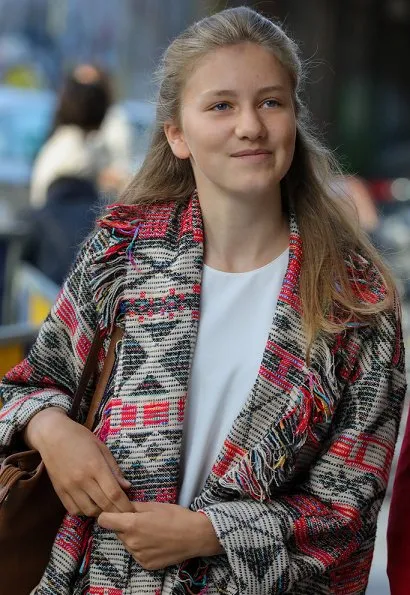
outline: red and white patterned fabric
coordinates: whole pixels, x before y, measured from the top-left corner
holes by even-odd
[[[295,595],[364,594],[373,552],[377,515],[385,493],[405,390],[404,359],[400,321],[395,310],[380,314],[372,325],[352,324],[337,336],[316,339],[308,366],[298,287],[303,248],[295,216],[290,216],[290,258],[259,372],[249,398],[230,431],[200,496],[192,503],[192,510],[201,510],[210,518],[226,554],[206,559],[199,559],[152,573],[138,566],[112,532],[102,529],[91,520],[67,515],[57,536],[48,567],[37,590],[37,595],[63,595],[86,593],[90,595],[148,595],[194,593],[244,595],[291,593]],[[199,202],[195,195],[184,204],[170,203],[145,207],[115,205],[100,222],[101,228],[84,246],[27,359],[7,374],[1,386],[0,441],[2,454],[12,448],[13,439],[39,410],[52,406],[68,408],[97,324],[105,334],[104,351],[108,347],[110,330],[115,322],[126,330],[119,349],[114,382],[95,433],[108,445],[132,487],[128,493],[130,500],[176,502],[182,432],[189,372],[198,329],[203,255],[203,230]],[[349,254],[345,261],[360,299],[377,303],[385,293],[374,266],[358,254]]]

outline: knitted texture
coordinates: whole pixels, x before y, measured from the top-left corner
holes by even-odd
[[[315,341],[309,366],[306,362],[306,342],[302,326],[298,281],[302,259],[302,243],[295,218],[291,214],[289,262],[257,378],[248,399],[232,427],[202,491],[190,508],[204,512],[212,523],[226,554],[206,559],[197,559],[161,571],[147,572],[134,561],[113,533],[101,528],[91,519],[66,515],[55,542],[48,567],[37,590],[37,595],[66,595],[85,593],[92,595],[147,595],[195,593],[242,595],[292,593],[296,595],[364,594],[373,551],[377,515],[385,493],[405,390],[404,358],[399,317],[394,310],[379,315],[373,326],[353,325],[340,335]],[[132,501],[176,502],[182,434],[189,373],[198,330],[203,252],[203,227],[198,199],[195,194],[187,203],[146,206],[114,206],[100,222],[101,229],[85,244],[27,359],[11,371],[1,384],[0,441],[2,453],[8,453],[14,438],[40,409],[56,405],[68,410],[72,394],[79,379],[96,325],[106,335],[99,362],[100,370],[114,322],[126,331],[118,349],[115,374],[95,432],[107,444],[132,487],[127,494]],[[379,301],[385,293],[374,267],[359,255],[351,253],[347,260],[353,283],[363,300]]]

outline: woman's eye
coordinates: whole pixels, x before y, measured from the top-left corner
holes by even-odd
[[[278,100],[274,99],[268,99],[263,102],[262,105],[267,107],[269,108],[278,107],[280,104]]]
[[[229,109],[229,104],[225,102],[221,102],[213,106],[212,110],[217,111],[226,111],[228,107]]]

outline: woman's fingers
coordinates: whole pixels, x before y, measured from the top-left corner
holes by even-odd
[[[108,508],[103,510],[110,512],[133,512],[133,508],[131,503],[118,482],[116,477],[112,473],[110,468],[107,468],[109,473],[104,473],[99,476],[97,480],[99,486],[104,493],[109,502]]]
[[[102,456],[100,448],[97,456],[83,471],[85,475],[77,477],[75,482],[66,487],[64,491],[69,494],[79,510],[78,514],[84,514],[88,516],[96,516],[103,511],[112,512],[128,512],[133,510],[131,503],[121,487],[117,479],[107,461],[106,457]],[[128,481],[126,486],[130,485]]]
[[[72,515],[82,515],[96,517],[103,511],[89,497],[85,492],[78,491],[72,494],[65,492],[59,494],[60,499],[68,512]]]
[[[85,490],[88,496],[98,507],[101,511],[110,510],[112,509],[112,505],[110,501],[107,497],[97,481],[93,479],[86,485]]]
[[[83,515],[96,517],[103,512],[120,512],[125,511],[129,512],[132,508],[126,496],[119,486],[115,487],[116,481],[107,467],[109,481],[99,478],[104,486],[103,490],[95,479],[90,481],[82,488],[77,488],[68,492],[63,490],[58,494],[68,512],[73,515]],[[110,494],[111,500],[106,494],[104,489]]]
[[[89,496],[86,492],[79,491],[74,494],[73,499],[75,503],[76,507],[75,515],[84,515],[90,517],[96,517],[101,513],[101,509]]]
[[[135,513],[131,514],[123,514],[109,513],[103,512],[98,518],[98,524],[102,527],[113,531],[121,535],[127,532],[130,528],[135,520]]]
[[[64,505],[71,514],[83,514],[89,516],[96,516],[103,511],[112,512],[131,512],[133,508],[128,498],[119,483],[118,477],[113,474],[112,467],[108,465],[107,457],[102,456],[102,449],[98,449],[95,458],[89,459],[87,465],[81,469],[77,469],[75,474],[71,477],[65,477],[62,486],[51,476],[55,488]],[[127,488],[132,484],[126,482]],[[126,481],[122,477],[123,484]]]
[[[86,428],[72,421],[65,415],[54,414],[53,418],[54,424],[53,431],[46,431],[38,432],[42,439],[39,449],[53,485],[67,509],[72,513],[76,512],[90,516],[95,516],[105,510],[112,512],[132,512],[132,507],[124,491],[132,486],[129,481],[125,480],[115,459],[107,447]]]
[[[64,492],[57,492],[57,494],[66,510],[72,515],[78,514],[78,508],[74,501],[68,493]]]
[[[107,496],[104,491],[96,480],[93,480],[91,484],[87,488],[87,493],[92,500],[94,501],[101,511],[108,512],[119,512],[118,508]]]

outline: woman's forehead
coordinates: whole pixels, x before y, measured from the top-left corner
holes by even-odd
[[[209,52],[198,60],[187,76],[184,87],[185,95],[194,92],[195,94],[226,91],[237,93],[246,88],[258,86],[269,87],[281,87],[285,90],[289,90],[291,86],[290,75],[273,52],[259,45],[247,42],[240,44],[220,47]]]

